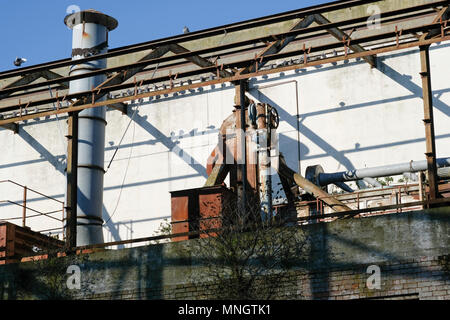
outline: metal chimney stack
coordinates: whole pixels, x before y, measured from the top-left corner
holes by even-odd
[[[103,198],[104,159],[106,116],[106,107],[97,107],[84,110],[79,113],[78,153],[77,214],[77,246],[96,244],[104,242],[102,226]],[[64,21],[67,26],[73,30],[72,60],[77,60],[107,52],[108,44],[108,32],[116,28],[119,23],[114,18],[94,10],[87,10],[67,15]],[[106,75],[100,75],[71,81],[69,92],[74,93],[92,90],[106,80]],[[106,59],[99,59],[72,66],[69,75],[77,75],[87,73],[106,67]]]

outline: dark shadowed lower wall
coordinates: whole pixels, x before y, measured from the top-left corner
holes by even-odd
[[[374,298],[397,299],[450,299],[450,208],[437,209],[356,219],[343,219],[331,223],[310,225],[298,229],[308,237],[307,259],[297,264],[279,286],[276,299],[353,299]],[[195,275],[202,274],[202,263],[190,249],[191,242],[183,242],[148,246],[121,250],[106,250],[74,257],[54,258],[44,261],[0,266],[0,298],[5,299],[202,299],[214,298],[215,283],[193,281]],[[67,268],[74,265],[80,268],[81,289],[68,290],[67,285]],[[375,275],[368,272],[369,266],[379,267],[379,288],[373,288]]]

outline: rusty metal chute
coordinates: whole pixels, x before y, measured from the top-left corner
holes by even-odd
[[[279,159],[279,166],[278,171],[279,175],[284,177],[285,179],[292,180],[301,188],[310,194],[317,198],[319,198],[328,205],[335,211],[342,212],[349,211],[351,210],[348,206],[341,202],[336,199],[310,181],[300,175],[288,167],[284,158],[282,154],[280,154]]]

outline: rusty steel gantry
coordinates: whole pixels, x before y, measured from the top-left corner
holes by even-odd
[[[20,128],[20,123],[25,120],[59,114],[69,114],[68,180],[67,206],[76,209],[76,190],[73,185],[77,175],[77,152],[76,145],[77,133],[76,116],[78,111],[104,106],[109,106],[126,114],[128,101],[174,93],[229,82],[236,86],[236,106],[245,111],[245,93],[248,79],[255,77],[350,59],[361,58],[372,68],[376,68],[376,55],[410,48],[420,48],[426,143],[426,154],[430,187],[429,195],[432,200],[437,198],[436,157],[434,130],[430,65],[428,49],[431,44],[450,40],[447,24],[449,20],[449,1],[426,1],[422,4],[413,6],[400,5],[394,10],[382,10],[378,21],[382,27],[367,33],[367,23],[371,15],[359,16],[333,22],[325,16],[333,11],[351,9],[376,3],[393,3],[388,0],[345,0],[302,9],[251,20],[114,49],[106,53],[89,56],[75,61],[70,58],[18,69],[0,72],[0,81],[3,85],[0,90],[0,127],[17,132]],[[101,69],[78,75],[69,75],[67,71],[71,66],[101,59],[109,59],[127,55],[140,56],[134,62]],[[74,80],[91,77],[96,75],[107,75],[107,80],[92,90],[68,94],[68,83]],[[223,43],[216,41],[213,46],[204,44],[202,40],[240,34]],[[244,162],[238,176],[245,194],[247,169]],[[289,63],[281,65],[269,64],[281,59],[291,59]],[[68,225],[69,244],[73,246],[73,229]],[[290,23],[287,31],[275,26],[284,23]],[[129,91],[128,95],[120,94],[124,89]],[[100,101],[105,95],[107,99]]]

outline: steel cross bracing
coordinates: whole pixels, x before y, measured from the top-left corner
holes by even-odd
[[[94,107],[108,105],[126,114],[126,101],[177,92],[225,82],[234,82],[262,75],[355,58],[362,58],[375,68],[377,54],[427,45],[448,40],[449,0],[428,2],[424,4],[381,13],[380,21],[382,28],[358,37],[357,32],[367,30],[367,21],[371,16],[359,17],[333,23],[323,15],[332,12],[379,1],[341,1],[239,23],[112,50],[108,53],[90,57],[75,62],[64,60],[0,73],[0,80],[8,83],[0,89],[0,126],[17,131],[17,124],[21,121],[56,114],[72,112]],[[136,62],[94,71],[83,75],[63,76],[56,71],[73,64],[97,59],[142,52],[143,57]],[[214,36],[225,35],[235,32],[252,32],[258,27],[283,22],[292,21],[292,27],[286,32],[265,34],[259,37],[220,44],[209,48],[190,44],[196,50],[188,49],[190,42],[200,41]],[[108,74],[107,80],[98,87],[86,92],[68,94],[66,89],[69,81],[99,74]],[[290,58],[291,64],[268,68],[267,63]],[[112,98],[113,94],[126,89],[130,90],[130,95]],[[108,94],[110,100],[98,102],[100,98]],[[58,91],[51,96],[49,92],[49,86]],[[155,69],[159,67],[156,77],[151,77]],[[410,23],[407,28],[402,24],[406,21]],[[47,81],[34,82],[40,78]],[[331,51],[340,53],[331,56]],[[148,85],[156,85],[152,90]],[[320,37],[320,44],[315,44]],[[54,110],[52,104],[57,106]]]

